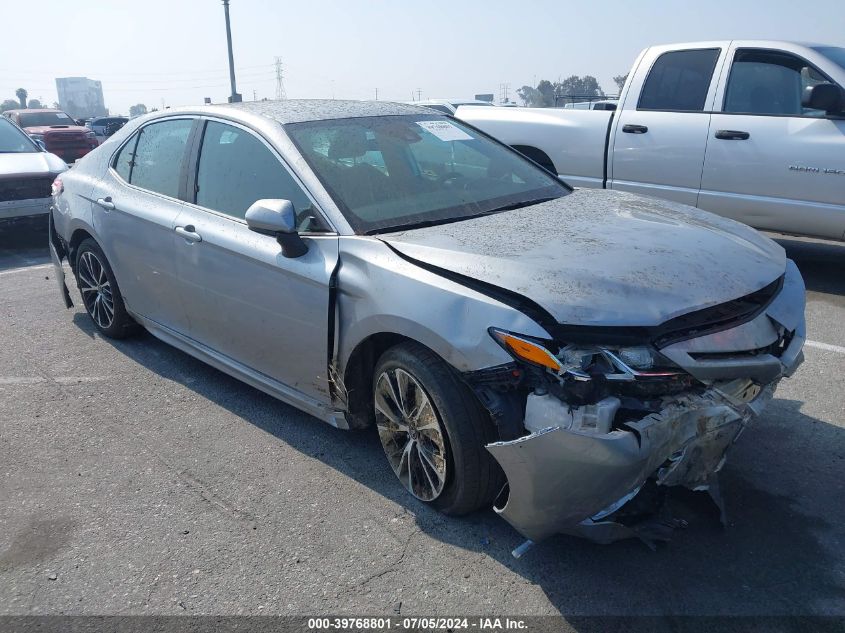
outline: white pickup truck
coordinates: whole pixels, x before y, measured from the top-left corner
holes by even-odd
[[[455,115],[510,145],[556,173],[573,186],[617,189],[656,196],[692,205],[766,230],[840,240],[845,236],[845,48],[774,41],[739,41],[733,40],[649,47],[639,55],[629,74],[616,111],[526,108],[477,108],[461,106]]]

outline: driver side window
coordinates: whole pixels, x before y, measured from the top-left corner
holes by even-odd
[[[326,229],[320,221],[308,196],[270,149],[254,135],[241,128],[209,120],[204,131],[196,175],[195,200],[197,205],[242,220],[250,206],[259,199],[286,199],[293,203],[301,231],[325,231]]]

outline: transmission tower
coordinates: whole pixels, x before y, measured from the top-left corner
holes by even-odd
[[[280,57],[275,57],[276,81],[276,94],[275,96],[277,100],[281,100],[286,99],[286,93],[284,85],[284,80],[283,65]]]
[[[509,103],[509,83],[501,83],[499,87],[500,91],[499,98],[500,96],[500,103]]]

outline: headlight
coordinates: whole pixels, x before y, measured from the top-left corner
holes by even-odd
[[[489,332],[497,342],[516,359],[549,369],[561,375],[567,374],[578,380],[589,380],[596,376],[602,376],[609,380],[634,380],[638,378],[650,378],[672,376],[682,373],[664,358],[654,349],[648,346],[632,346],[631,347],[570,344],[562,348],[556,354],[545,347],[540,341],[494,328],[490,328]]]
[[[96,135],[94,131],[88,131],[87,133],[86,131],[86,136],[87,136],[92,139],[96,137]]]
[[[538,365],[556,371],[560,371],[562,366],[558,359],[549,351],[544,347],[531,339],[520,336],[501,330],[490,328],[489,331],[491,335],[507,351],[518,360],[522,360],[531,364]]]

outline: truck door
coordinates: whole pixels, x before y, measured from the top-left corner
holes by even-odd
[[[717,111],[712,114],[699,206],[703,209],[733,218],[761,229],[839,239],[845,234],[845,120],[826,118],[824,112],[801,107],[802,94],[808,86],[832,80],[814,65],[797,54],[781,50],[739,47],[734,50],[727,80],[717,96]]]
[[[714,71],[720,66],[722,48],[714,46],[685,50],[649,51],[638,67],[616,122],[608,184],[609,188],[656,196],[692,205],[697,203],[710,118],[709,108],[715,93]]]

